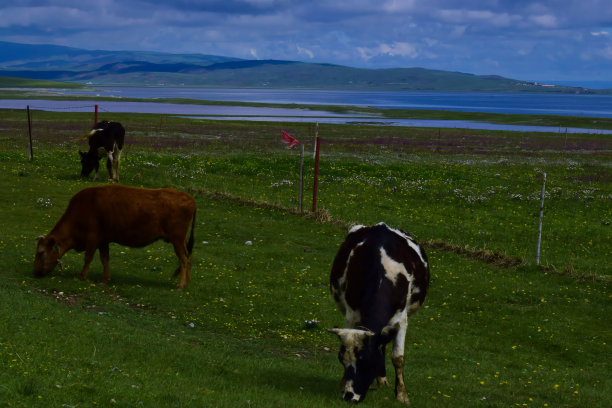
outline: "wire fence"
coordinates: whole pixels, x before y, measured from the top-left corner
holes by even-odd
[[[68,106],[64,106],[60,107],[56,106],[46,106],[28,105],[30,109],[42,110],[51,111],[82,111],[86,109],[95,109],[96,105],[90,105]]]
[[[599,225],[606,226],[610,224],[609,217],[609,212],[601,211],[599,203],[601,197],[606,198],[606,189],[601,190],[601,193],[595,194],[585,187],[579,191],[574,191],[569,184],[558,184],[563,181],[563,177],[579,180],[581,178],[588,180],[592,178],[605,178],[606,173],[602,170],[600,174],[592,174],[585,170],[584,175],[577,173],[581,168],[579,158],[572,155],[571,160],[568,155],[568,165],[566,172],[556,173],[553,165],[552,172],[548,174],[553,176],[547,181],[542,180],[542,190],[541,194],[532,194],[529,199],[524,192],[512,194],[510,197],[511,205],[506,204],[501,201],[495,201],[497,206],[491,214],[487,214],[487,216],[506,218],[498,215],[507,211],[512,214],[516,211],[510,208],[517,206],[519,208],[528,206],[524,201],[534,201],[538,198],[540,202],[537,237],[537,242],[533,242],[528,238],[529,243],[518,245],[522,252],[518,255],[529,260],[533,251],[533,247],[535,247],[535,263],[539,265],[541,252],[544,254],[543,262],[545,265],[554,262],[561,271],[567,265],[566,269],[570,271],[577,270],[595,276],[595,266],[589,261],[583,261],[583,259],[593,258],[592,254],[598,251],[605,251],[606,249],[601,249],[601,245],[597,246],[597,240],[584,247],[576,245],[566,251],[567,254],[558,251],[552,255],[548,255],[552,250],[558,239],[569,231],[575,235],[580,231],[584,231],[584,226],[588,224],[591,231],[601,229]],[[352,208],[347,204],[339,205],[333,204],[337,207],[331,207],[330,198],[326,204],[325,198],[330,196],[359,197],[363,200],[362,195],[362,191],[371,185],[375,185],[379,183],[389,192],[404,191],[409,191],[414,188],[426,188],[432,188],[433,192],[429,194],[433,197],[449,197],[449,201],[454,198],[458,199],[460,203],[458,207],[470,206],[473,205],[478,207],[491,201],[497,200],[497,197],[501,197],[504,193],[509,194],[499,186],[495,185],[485,191],[476,186],[471,186],[469,183],[444,193],[440,193],[436,196],[435,189],[432,187],[439,186],[443,190],[445,185],[449,182],[449,178],[438,180],[432,175],[429,182],[419,179],[411,182],[402,180],[409,180],[409,178],[397,176],[397,182],[388,180],[395,180],[395,176],[390,178],[381,177],[380,179],[374,178],[370,178],[370,175],[351,175],[350,177],[337,179],[327,174],[327,179],[325,179],[325,173],[322,181],[323,189],[321,190],[323,199],[319,206],[333,213],[342,213],[343,211],[348,214],[358,214],[358,208],[347,210],[344,208]],[[262,189],[256,189],[252,186],[259,182],[255,176],[251,175],[248,178],[248,182],[242,188],[240,183],[233,184],[232,177],[239,179],[244,179],[245,169],[252,166],[252,163],[245,165],[236,170],[231,170],[237,163],[228,160],[227,162],[223,162],[225,167],[223,171],[219,171],[219,176],[215,178],[215,172],[209,169],[209,173],[200,180],[196,178],[197,182],[210,190],[225,192],[232,195],[245,197],[255,200],[261,200],[261,196],[257,196],[253,195],[253,191]],[[302,209],[302,187],[300,186],[298,199],[295,201],[295,189],[291,183],[284,184],[284,178],[280,183],[270,184],[268,177],[264,177],[262,183],[267,183],[270,187],[264,190],[271,191],[271,195],[266,197],[265,201],[276,203],[285,206],[291,206],[295,204],[298,208]],[[558,202],[562,198],[566,201],[571,202],[578,200],[585,201],[585,208],[598,208],[602,215],[594,221],[591,216],[592,210],[586,211],[582,214],[573,213],[571,217],[565,216],[555,216],[555,212],[565,214],[558,207],[565,208]],[[36,105],[28,105],[28,109],[32,109],[70,111],[76,111],[97,113],[97,111],[110,112],[96,104],[72,104],[69,106],[46,106],[42,104]],[[497,248],[495,246],[496,242],[506,242],[502,240],[497,241],[491,237],[496,234],[496,231],[490,231],[474,227],[475,231],[473,235],[475,241],[468,244],[477,249],[480,245],[479,240],[485,242],[484,246],[486,249],[489,245],[498,251],[502,251],[498,247],[504,247],[500,243]],[[144,125],[140,125],[133,129],[137,135],[153,136],[150,140],[158,140],[154,137],[161,137],[165,140],[165,133],[162,133],[162,120],[160,116],[159,124],[154,121],[148,122]],[[75,135],[79,134],[79,144],[87,139],[80,132],[88,126],[92,126],[95,122],[90,122],[90,117],[88,113],[84,115],[80,115],[78,124],[70,124],[71,128],[63,124],[61,130],[69,129],[63,134],[68,134],[73,131]],[[400,199],[394,199],[394,204],[386,204],[393,213],[389,217],[397,216],[400,219],[405,216],[405,210],[400,204],[412,202],[413,197],[405,193]],[[506,225],[511,225],[508,228],[516,229],[520,233],[521,241],[527,235],[531,234],[533,227],[529,222],[511,222],[506,221]],[[196,175],[205,167],[188,166],[184,168],[177,165],[176,168],[180,174],[188,174],[190,172]],[[317,185],[313,187],[313,212],[317,212],[317,203],[318,181]],[[565,153],[567,142],[562,140],[556,144],[554,148]],[[548,191],[544,190],[545,186],[545,182],[552,182],[550,190],[555,196],[551,197]],[[546,217],[543,221],[544,211],[544,199],[546,193],[547,207],[552,207],[552,209],[548,208]],[[447,142],[444,140],[440,141],[440,132],[438,131],[437,139],[433,137],[437,144],[440,145]],[[349,192],[348,187],[346,187],[352,183],[359,187],[352,192]],[[185,129],[169,129],[170,135],[174,132],[179,134]],[[48,133],[53,131],[44,126],[38,131]],[[567,220],[564,224],[556,219],[563,220],[574,219],[581,220],[571,223]],[[585,242],[589,242],[590,237],[584,233],[581,239]],[[306,180],[306,190],[308,191],[311,186],[311,180]],[[30,135],[30,159],[32,159],[33,154],[31,150],[32,137]],[[504,158],[500,163],[511,163],[508,158]],[[140,162],[141,167],[146,168],[149,163]],[[543,176],[545,171],[536,172],[538,177]],[[342,188],[332,188],[332,185],[342,184]],[[176,145],[171,146],[183,146],[180,141],[184,139],[179,139]],[[372,190],[371,197],[377,197],[376,191]],[[331,153],[326,153],[328,162],[331,159]],[[468,167],[473,168],[473,163],[465,162]],[[475,143],[482,143],[479,134],[479,139],[475,139]],[[576,145],[581,149],[588,149],[588,144],[583,147]],[[441,214],[438,219],[445,219],[445,214]],[[141,173],[145,174],[142,169],[138,171],[139,178]],[[318,134],[318,126],[315,132],[315,138]],[[442,237],[447,241],[451,241],[448,237]],[[502,177],[504,173],[500,171],[501,175],[495,177]],[[565,175],[567,172],[571,172],[571,176]],[[172,175],[172,171],[174,167],[168,171]],[[313,165],[310,160],[307,165]],[[547,166],[546,170],[549,170],[551,166]],[[555,174],[559,181],[555,181]],[[97,122],[97,115],[96,118],[91,118]],[[303,182],[300,176],[300,185]],[[372,205],[378,204],[375,200]],[[549,198],[555,198],[556,200],[549,200]],[[509,188],[517,184],[513,183]],[[345,200],[350,204],[351,200]],[[37,143],[38,138],[33,141]],[[461,143],[468,143],[468,141],[464,141]],[[562,158],[568,154],[564,153]],[[542,224],[544,220],[544,231]],[[372,143],[379,143],[378,140]],[[537,212],[534,205],[534,212]],[[312,183],[316,183],[313,178]],[[577,218],[579,214],[582,218]],[[491,151],[497,151],[496,148]],[[597,235],[591,232],[591,235]],[[150,142],[152,146],[154,142]],[[542,248],[542,240],[544,244]],[[547,185],[546,190],[549,190]]]
[[[46,105],[48,106],[42,105],[27,105],[30,109],[34,110],[55,111],[61,111],[82,112],[86,112],[90,110],[95,110],[108,113],[112,112],[112,110],[106,109],[98,104],[93,104],[91,105],[80,105],[66,106],[62,106],[52,105],[54,106]]]
[[[100,109],[99,104],[94,104],[92,105],[64,106],[59,107],[57,106],[27,105],[27,114],[29,139],[28,146],[28,154],[29,160],[33,160],[34,156],[33,150],[32,131],[32,119],[31,110],[33,109],[37,110],[56,111],[86,112],[92,109],[94,110],[94,124],[98,123],[98,114],[99,110],[106,112],[110,112],[104,109]]]

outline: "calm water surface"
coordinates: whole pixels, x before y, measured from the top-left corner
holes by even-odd
[[[449,128],[468,129],[497,130],[532,132],[565,133],[612,134],[612,130],[573,128],[542,126],[508,125],[472,121],[450,120],[393,119],[363,117],[363,119],[342,117],[250,117],[228,116],[219,117],[208,116],[191,116],[192,118],[201,119],[224,120],[235,120],[291,122],[297,122],[347,124],[417,127]]]
[[[169,98],[181,98],[198,100],[317,105],[347,105],[394,109],[416,109],[521,114],[536,114],[612,118],[612,95],[520,94],[476,93],[392,92],[327,91],[313,90],[224,89],[180,88],[102,87],[95,90],[80,91],[66,90],[61,92],[68,95],[107,96],[154,99]],[[443,120],[388,119],[362,115],[344,115],[318,110],[258,107],[180,104],[144,102],[104,101],[62,101],[46,100],[42,98],[38,100],[0,100],[0,108],[24,109],[28,104],[33,109],[60,111],[87,112],[93,110],[93,105],[97,103],[101,112],[123,112],[173,114],[199,118],[262,121],[284,121],[334,123],[356,123],[376,125],[486,129],[497,130],[612,134],[610,130],[507,125],[468,121]]]
[[[571,116],[602,117],[612,118],[612,95],[539,94],[470,93],[415,92],[335,91],[309,90],[228,89],[174,88],[100,87],[98,91],[80,92],[75,90],[69,94],[79,94],[141,98],[182,98],[202,100],[298,104],[348,105],[395,109],[424,109],[517,114],[537,114]]]
[[[86,112],[93,112],[96,103],[99,107],[100,112],[145,113],[174,114],[181,115],[256,115],[285,116],[349,116],[324,111],[283,108],[265,108],[241,106],[207,105],[173,104],[169,103],[145,102],[103,101],[98,102],[92,101],[64,101],[37,99],[22,100],[18,99],[0,99],[0,108],[15,109],[21,109],[27,106],[35,110]]]

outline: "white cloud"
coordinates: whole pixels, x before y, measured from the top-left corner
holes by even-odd
[[[424,38],[423,40],[427,46],[432,47],[438,44],[439,42],[439,40],[438,39],[430,38]]]
[[[357,49],[362,59],[367,60],[377,56],[405,57],[414,58],[418,56],[418,52],[415,46],[406,42],[395,42],[390,45],[383,43],[374,48],[358,47]]]
[[[64,27],[75,28],[86,28],[94,24],[95,20],[91,15],[84,11],[74,8],[66,8],[50,6],[48,7],[39,7],[23,8],[19,7],[3,9],[0,27],[22,26],[23,27],[31,26],[52,27],[58,24]]]
[[[250,55],[256,59],[258,60],[260,59],[257,54],[257,50],[255,49],[250,49]]]
[[[451,39],[452,38],[455,38],[460,37],[464,35],[467,29],[467,26],[465,25],[458,25],[453,28],[450,34]]]
[[[558,24],[557,18],[553,15],[549,14],[546,14],[542,15],[538,15],[530,16],[529,19],[531,21],[537,25],[542,27],[545,28],[555,28],[559,25]]]
[[[608,46],[596,52],[597,55],[599,55],[604,58],[610,60],[612,60],[612,46]]]
[[[609,36],[610,34],[609,32],[605,31],[601,31],[597,32],[591,32],[591,35],[594,36]]]
[[[400,12],[412,11],[415,7],[416,3],[416,0],[388,0],[381,6],[384,11],[393,13]]]
[[[484,60],[484,64],[487,66],[498,68],[501,65],[499,61],[492,59],[488,58]]]
[[[479,25],[501,27],[507,27],[517,23],[522,18],[518,15],[515,15],[504,12],[495,12],[488,10],[476,10],[454,9],[441,9],[436,14],[441,21],[452,24],[468,25]]]
[[[306,54],[310,59],[313,59],[314,57],[314,53],[308,49],[300,47],[300,46],[296,44],[297,49],[298,51],[298,55]]]
[[[608,45],[601,48],[586,50],[580,53],[581,60],[590,62],[599,60],[603,59],[604,60],[612,60],[612,45]],[[609,67],[609,62],[606,61],[606,63]]]

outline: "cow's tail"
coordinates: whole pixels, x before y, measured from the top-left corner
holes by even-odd
[[[187,247],[188,255],[190,258],[193,249],[194,243],[194,232],[196,220],[196,215],[197,209],[195,209],[193,215],[191,229],[191,233],[189,239],[187,243]]]

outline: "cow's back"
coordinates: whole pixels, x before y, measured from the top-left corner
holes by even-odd
[[[107,151],[113,151],[113,145],[116,143],[119,150],[123,149],[125,134],[125,130],[121,123],[117,122],[102,121],[94,125],[93,129],[88,141],[90,147],[90,151],[97,151],[101,146]]]
[[[87,219],[77,222],[81,225],[86,224],[88,237],[94,237],[100,242],[113,242],[127,246],[140,247],[147,245],[156,240],[162,238],[169,240],[173,237],[185,237],[196,208],[195,200],[189,194],[172,189],[148,189],[116,185],[107,185],[86,188],[82,190],[73,197],[67,211]]]
[[[333,297],[343,313],[350,310],[368,314],[373,313],[378,315],[382,322],[399,309],[403,309],[408,304],[417,307],[424,302],[429,282],[429,272],[427,259],[423,250],[404,232],[390,228],[385,223],[369,227],[359,226],[352,229],[341,246],[332,266],[330,286]],[[386,309],[380,311],[378,307]]]

